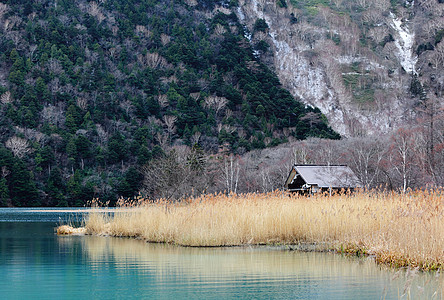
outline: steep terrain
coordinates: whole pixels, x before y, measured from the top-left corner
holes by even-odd
[[[331,1],[315,0],[280,0],[276,1],[258,0],[241,0],[237,13],[239,17],[253,34],[251,40],[254,45],[263,40],[269,45],[271,51],[261,54],[262,59],[273,65],[275,71],[286,88],[306,103],[319,108],[328,118],[335,130],[346,136],[373,134],[390,131],[402,125],[412,123],[416,116],[415,110],[425,97],[442,97],[444,77],[444,41],[444,4],[442,0],[403,1],[373,0],[352,1],[346,0]],[[259,20],[265,21],[266,29],[261,32],[255,32],[255,26]]]
[[[435,177],[440,146],[436,118],[442,96],[444,76],[444,0],[272,0],[104,0],[98,1],[70,0],[1,0],[0,9],[0,205],[80,205],[94,197],[114,201],[120,196],[133,196],[139,191],[144,177],[140,167],[145,165],[145,178],[156,178],[156,165],[166,176],[165,186],[182,181],[177,170],[179,159],[183,169],[203,176],[201,165],[203,156],[213,155],[213,175],[226,168],[225,184],[235,165],[227,153],[240,154],[310,137],[337,139],[341,136],[377,135],[416,122],[420,114],[427,119],[423,156],[428,159],[425,169]],[[169,151],[174,147],[190,150],[181,154]],[[215,182],[211,182],[214,191],[221,190]],[[162,162],[169,162],[169,169],[162,168]],[[244,190],[258,190],[251,185]]]
[[[81,205],[93,196],[115,201],[118,196],[133,196],[139,191],[142,178],[138,168],[161,156],[174,145],[199,146],[205,153],[214,154],[221,148],[237,154],[286,142],[291,135],[299,140],[310,136],[340,138],[329,126],[326,119],[317,108],[305,106],[282,87],[276,75],[261,61],[245,36],[245,29],[233,12],[237,6],[223,1],[136,0],[78,1],[58,0],[24,1],[1,1],[0,6],[0,168],[0,205]]]

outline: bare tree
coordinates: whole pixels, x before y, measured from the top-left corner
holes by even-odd
[[[165,108],[169,106],[169,102],[167,96],[168,95],[162,94],[157,97],[158,102],[161,108]]]
[[[9,19],[11,26],[12,27],[16,27],[20,26],[21,22],[22,24],[22,19],[21,17],[17,15],[14,15],[9,18]]]
[[[444,20],[443,20],[440,18],[437,18],[429,20],[422,26],[423,33],[427,36],[424,36],[428,39],[432,38],[436,35],[437,31],[444,27]]]
[[[224,124],[222,128],[224,131],[230,134],[234,133],[236,130],[236,128],[231,126],[231,125]]]
[[[381,27],[374,27],[370,29],[368,34],[377,44],[381,43],[388,34],[389,32],[388,28],[380,26]]]
[[[119,32],[119,27],[117,26],[113,26],[112,25],[111,30],[114,36],[117,36],[118,30]]]
[[[369,4],[370,1],[368,0],[357,0],[356,2],[361,8],[366,9],[368,8]]]
[[[430,11],[434,10],[435,7],[436,9],[437,3],[439,1],[431,0],[418,0],[418,5]]]
[[[205,192],[210,182],[210,177],[206,169],[206,161],[201,150],[195,147],[191,149],[187,147],[175,147],[164,156],[151,162],[142,168],[142,172],[144,177],[142,193],[147,195],[154,199],[158,198],[178,200],[191,196],[196,193],[198,195]]]
[[[347,157],[350,162],[350,167],[353,169],[363,185],[367,188],[375,187],[381,174],[381,163],[386,153],[385,140],[381,137],[377,139],[365,138],[354,138],[347,146]]]
[[[96,130],[98,138],[99,143],[102,147],[105,146],[108,140],[108,135],[100,124],[96,124]]]
[[[161,41],[163,46],[164,44],[164,46],[168,44],[171,40],[171,37],[170,36],[163,33],[161,35]]]
[[[7,177],[10,173],[10,172],[7,168],[6,166],[2,166],[1,169],[1,174],[0,174],[2,178],[6,178],[6,175]]]
[[[25,49],[26,42],[25,41],[22,34],[17,30],[13,30],[15,31],[10,31],[10,32],[6,34],[7,38],[13,41],[14,45],[14,46],[17,50],[21,50]],[[6,21],[5,23],[7,23]]]
[[[62,106],[57,106],[49,105],[44,107],[41,113],[41,118],[46,122],[50,124],[54,125],[58,127],[62,126],[65,122],[65,117],[64,110]]]
[[[176,124],[177,118],[176,116],[169,115],[165,115],[163,118],[165,126],[168,133],[168,137],[171,138],[171,136],[175,133],[176,129],[175,122]]]
[[[341,154],[338,150],[338,145],[336,141],[323,139],[312,139],[310,142],[315,143],[314,149],[316,150],[312,156],[315,156],[314,161],[321,164],[332,165],[336,164],[340,161]]]
[[[224,13],[222,14],[228,15],[232,13],[233,12],[229,9],[221,6],[216,5],[214,9],[213,8],[213,13],[217,14],[219,12]]]
[[[156,134],[156,138],[158,142],[162,149],[167,149],[168,145],[169,138],[168,134],[159,132]]]
[[[385,11],[389,9],[391,5],[391,4],[389,0],[374,0],[373,2],[372,0],[373,7],[382,11]]]
[[[143,66],[148,67],[155,69],[162,68],[168,68],[169,66],[168,61],[159,54],[157,52],[153,53],[148,52],[144,55],[138,55],[137,58],[138,60]]]
[[[215,113],[215,117],[217,120],[217,117],[220,111],[223,110],[228,102],[228,101],[225,97],[213,96],[207,96],[209,97],[205,98],[205,103],[206,107],[211,108],[209,109],[214,109]]]
[[[19,158],[23,158],[26,154],[31,153],[33,150],[30,146],[29,142],[25,139],[21,138],[17,136],[13,136],[6,141],[5,146],[11,150],[15,156]]]
[[[294,164],[308,164],[311,162],[309,156],[309,151],[307,148],[307,147],[306,143],[302,142],[301,143],[297,143],[292,149],[293,159]]]
[[[63,73],[63,69],[62,65],[61,65],[59,60],[54,58],[50,58],[47,63],[48,68],[51,73],[57,75],[59,75]]]
[[[395,172],[401,177],[401,189],[404,194],[410,186],[413,178],[413,171],[415,159],[414,158],[414,147],[413,130],[401,128],[396,131],[392,136],[391,140],[390,153],[390,165]]]
[[[223,36],[223,35],[226,31],[226,30],[222,25],[218,24],[217,24],[215,29],[214,31],[217,36]]]
[[[7,104],[12,103],[13,99],[11,93],[8,91],[7,91],[1,95],[0,100],[2,104]]]
[[[88,63],[92,64],[96,63],[99,57],[99,54],[97,52],[93,51],[86,47],[85,48],[85,55]]]
[[[193,145],[198,144],[201,136],[201,132],[196,131],[192,136],[191,139],[191,145]]]
[[[96,18],[100,24],[106,18],[102,12],[100,7],[98,3],[93,1],[92,3],[91,1],[87,10],[88,13]]]
[[[444,107],[437,95],[432,90],[421,102],[421,104],[418,108],[418,116],[417,120],[419,127],[420,125],[422,135],[421,140],[424,143],[418,143],[418,147],[417,151],[421,152],[422,149],[425,172],[432,176],[434,182],[436,185],[439,181],[441,164],[438,162],[441,160],[442,142],[442,133],[444,122]]]
[[[121,102],[119,105],[125,112],[128,116],[133,116],[133,114],[135,110],[135,108],[133,104],[130,100],[128,100]]]
[[[434,52],[433,50],[432,61],[435,68],[435,69],[442,68],[442,67],[444,64],[444,40],[442,41],[436,45]]]
[[[228,193],[237,193],[239,180],[239,175],[240,169],[239,158],[231,154],[229,155],[225,155],[221,160],[221,164],[222,164],[220,173],[222,182],[224,183],[224,187]]]
[[[200,92],[196,92],[198,93],[190,93],[190,96],[196,101],[198,101],[200,98],[201,97]]]
[[[49,82],[48,86],[48,90],[50,91],[52,95],[54,95],[59,92],[61,91],[62,87],[60,84],[60,81],[58,77],[55,78]]]
[[[34,61],[34,54],[38,47],[37,45],[30,45],[29,48],[28,56],[31,61]]]
[[[197,5],[198,4],[197,0],[185,0],[185,3],[188,5],[193,7]]]
[[[8,5],[4,3],[0,3],[0,20],[2,20],[4,15],[5,15],[6,11],[7,13],[9,9],[9,6]]]
[[[136,25],[136,30],[134,31],[140,35],[145,37],[149,37],[151,35],[151,31],[146,28],[145,26],[141,25]]]
[[[88,107],[88,100],[86,98],[82,97],[78,97],[77,96],[76,101],[77,106],[83,110],[86,110]]]

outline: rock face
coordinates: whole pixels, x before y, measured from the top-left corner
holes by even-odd
[[[316,106],[327,116],[332,127],[343,136],[351,136],[383,133],[410,123],[415,117],[414,107],[418,104],[420,93],[411,91],[412,82],[419,82],[420,88],[426,87],[425,93],[433,93],[440,97],[442,90],[443,69],[438,56],[440,47],[444,46],[439,37],[442,24],[444,5],[437,2],[429,7],[426,1],[409,1],[392,6],[389,1],[330,1],[330,5],[305,6],[300,3],[298,8],[284,1],[256,0],[240,0],[236,15],[246,26],[251,43],[255,45],[262,40],[269,44],[270,51],[258,54],[274,68],[284,86],[295,96],[308,105]],[[265,30],[259,30],[255,24],[258,19],[263,19],[269,27]],[[434,14],[427,26],[423,25],[426,14]],[[435,57],[436,63],[424,63]],[[423,44],[426,50],[418,55]],[[302,4],[308,1],[297,1]],[[431,32],[425,34],[425,29]]]

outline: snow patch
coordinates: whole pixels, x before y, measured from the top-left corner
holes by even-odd
[[[290,25],[283,17],[280,10],[276,10],[271,0],[239,0],[240,4],[236,11],[240,21],[251,28],[257,18],[263,18],[269,27],[268,33],[274,53],[274,66],[282,84],[295,96],[299,98],[306,105],[318,107],[328,118],[329,122],[334,129],[343,136],[348,136],[360,130],[368,134],[378,134],[389,131],[392,127],[401,122],[402,103],[398,98],[391,100],[391,105],[381,104],[384,113],[377,107],[370,106],[361,110],[353,101],[352,96],[341,85],[341,74],[337,77],[330,77],[337,73],[328,71],[324,64],[311,61],[308,57],[314,46],[302,40],[297,36],[299,27]],[[394,35],[399,45],[399,59],[407,72],[415,70],[416,59],[412,54],[414,35],[403,22],[391,15],[392,27],[398,32]],[[359,62],[364,70],[374,71],[382,77],[386,76],[386,67],[372,59],[359,55],[343,55],[333,57],[338,68],[343,64],[348,65]],[[316,36],[323,37],[326,31],[315,26],[303,29]],[[389,88],[396,89],[395,82],[387,79],[383,84]],[[252,37],[246,26],[245,37],[252,43]],[[361,73],[350,72],[346,74],[357,75]],[[399,72],[395,70],[394,76]]]
[[[245,16],[240,6],[239,5],[237,9],[238,17],[242,23],[245,22]]]
[[[415,35],[414,33],[410,31],[409,27],[403,23],[401,18],[397,18],[393,13],[389,13],[392,19],[392,27],[397,31],[398,35],[395,40],[395,44],[398,49],[399,53],[398,57],[402,66],[407,73],[411,73],[416,74],[415,66],[417,62],[417,56],[413,52],[413,47]]]
[[[303,52],[311,48],[303,44],[290,45],[291,41],[287,36],[283,36],[279,29],[274,23],[272,18],[264,12],[260,5],[256,0],[252,0],[249,4],[250,9],[254,12],[254,18],[263,18],[269,27],[269,35],[275,48],[275,65],[277,70],[280,75],[281,82],[291,90],[294,96],[300,98],[303,103],[312,107],[314,105],[320,109],[322,113],[328,116],[331,124],[335,124],[335,130],[342,135],[347,135],[348,131],[344,121],[345,116],[343,111],[336,105],[337,100],[335,94],[325,85],[326,79],[323,70],[318,67],[311,66],[308,60],[303,56]],[[248,20],[240,5],[237,11],[239,18],[243,24]],[[251,42],[251,34],[246,30],[246,38]]]

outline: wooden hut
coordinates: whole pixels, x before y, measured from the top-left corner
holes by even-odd
[[[359,180],[352,170],[348,166],[342,165],[294,165],[287,178],[284,188],[291,192],[308,193],[340,191],[341,190],[353,190],[358,187],[361,187]]]

